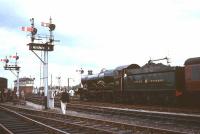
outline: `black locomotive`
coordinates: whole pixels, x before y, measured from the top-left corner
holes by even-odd
[[[80,90],[80,96],[81,100],[98,101],[122,102],[133,103],[137,103],[164,104],[185,103],[189,97],[191,99],[194,94],[199,98],[200,96],[200,77],[195,79],[190,79],[190,83],[186,78],[191,77],[191,75],[196,75],[200,76],[200,58],[196,58],[192,59],[189,59],[190,63],[189,65],[187,59],[185,66],[182,67],[166,65],[159,63],[153,63],[151,59],[148,63],[141,67],[136,64],[127,65],[118,67],[113,70],[106,70],[101,72],[97,74],[83,76],[81,80],[83,86]],[[196,81],[196,87],[195,92],[189,87],[189,83],[191,88],[191,82]],[[189,73],[188,69],[189,66],[191,68]],[[191,70],[193,68],[193,73]]]

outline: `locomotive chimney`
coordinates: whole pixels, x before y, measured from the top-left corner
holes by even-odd
[[[92,70],[88,70],[88,75],[92,75],[93,73],[93,71]]]

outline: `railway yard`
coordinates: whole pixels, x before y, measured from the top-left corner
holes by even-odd
[[[200,109],[196,108],[178,108],[155,106],[131,105],[103,103],[97,102],[81,102],[78,100],[72,100],[67,106],[67,112],[64,116],[61,112],[59,98],[55,96],[55,108],[45,110],[43,104],[43,97],[35,95],[30,95],[32,96],[26,97],[26,105],[14,105],[11,102],[1,103],[0,111],[1,121],[0,119],[1,128],[1,132],[6,133],[24,133],[22,134],[31,133],[102,133],[102,134],[106,133],[133,134],[131,133],[144,134],[150,133],[161,134],[167,134],[180,133],[187,134],[189,133],[196,134],[200,133]]]
[[[1,99],[0,108],[0,133],[11,134],[32,134],[51,133],[60,134],[64,133],[89,134],[104,134],[108,133],[113,134],[200,134],[200,108],[199,104],[200,92],[200,79],[199,75],[200,71],[200,57],[190,58],[185,61],[185,66],[181,67],[171,66],[160,64],[161,63],[155,64],[151,59],[148,63],[141,67],[136,64],[132,64],[125,66],[121,66],[117,67],[113,70],[104,70],[97,74],[89,74],[81,77],[81,82],[82,86],[72,95],[70,93],[70,88],[56,90],[52,88],[50,89],[43,87],[43,92],[33,93],[33,79],[29,78],[22,78],[17,81],[19,88],[20,89],[12,91],[7,89],[7,78],[0,78]]]
[[[71,3],[71,1],[43,1],[23,2],[7,0],[9,1],[0,1],[1,17],[0,27],[1,57],[0,61],[2,65],[0,77],[0,134],[200,134],[200,65],[199,46],[200,42],[199,38],[200,6],[200,2],[174,1],[129,1],[102,1],[98,2],[88,1],[76,1]],[[48,21],[43,17],[47,15],[50,16]],[[30,53],[26,52],[26,48]],[[50,55],[54,50],[54,54]]]

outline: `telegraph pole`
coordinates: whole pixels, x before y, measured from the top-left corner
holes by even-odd
[[[53,42],[55,41],[54,38],[53,34],[53,30],[55,30],[55,24],[52,24],[52,20],[50,16],[49,23],[46,23],[42,22],[41,25],[49,28],[49,32],[50,32],[48,40],[45,43],[41,42],[34,43],[35,39],[38,40],[43,40],[41,39],[36,39],[35,36],[37,34],[37,30],[34,25],[34,18],[32,18],[30,19],[31,23],[31,27],[24,28],[24,30],[22,29],[23,31],[27,31],[31,32],[31,43],[26,44],[29,46],[29,50],[31,50],[43,64],[43,79],[44,93],[45,109],[51,108],[55,107],[51,105],[54,104],[54,100],[52,97],[53,101],[53,103],[51,99],[50,101],[50,96],[48,88],[48,52],[54,50],[54,47]],[[34,51],[41,51],[45,54],[44,55],[43,59]]]
[[[71,78],[68,78],[68,92],[69,90],[69,79]]]
[[[58,84],[59,91],[61,91],[61,76],[59,76],[58,78],[57,76]]]

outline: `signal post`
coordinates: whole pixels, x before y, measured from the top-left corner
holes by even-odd
[[[10,58],[14,58],[15,59],[15,63],[13,64],[7,64],[9,63],[9,59],[7,57],[1,61],[4,61],[5,63],[4,69],[6,70],[10,70],[16,77],[17,78],[16,93],[17,98],[15,99],[19,99],[19,71],[20,67],[18,66],[17,62],[19,58],[19,56],[17,54],[17,52],[15,56],[9,56]],[[17,73],[14,72],[15,70],[16,72]]]
[[[28,31],[31,32],[31,43],[28,43],[29,49],[30,50],[38,57],[43,64],[43,77],[44,95],[45,100],[44,98],[45,109],[52,108],[54,108],[54,98],[52,94],[53,94],[51,90],[49,92],[48,85],[48,52],[53,51],[54,49],[54,47],[53,42],[55,41],[54,38],[53,34],[53,30],[55,30],[55,24],[52,24],[52,20],[50,17],[49,23],[46,23],[42,22],[41,26],[47,27],[49,28],[50,36],[49,34],[49,39],[44,43],[38,43],[40,42],[34,43],[35,39],[38,40],[42,40],[40,39],[35,38],[36,34],[37,34],[37,30],[34,25],[34,18],[31,18],[31,27],[25,29],[30,29],[26,31]],[[41,51],[45,54],[44,55],[43,59],[39,56],[38,55],[35,51]],[[22,26],[22,29],[24,32],[23,28]]]

